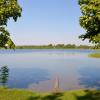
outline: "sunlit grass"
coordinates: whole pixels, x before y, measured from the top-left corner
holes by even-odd
[[[92,54],[89,54],[89,57],[98,58],[100,58],[100,53],[96,53]]]
[[[0,88],[0,100],[100,100],[100,91],[98,90],[82,90],[70,91],[58,93],[37,93],[30,91],[26,90],[14,89]]]

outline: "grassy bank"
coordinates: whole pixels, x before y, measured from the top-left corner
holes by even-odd
[[[0,100],[100,100],[100,91],[98,90],[83,90],[71,91],[60,93],[37,93],[26,90],[11,89],[6,89],[0,88]]]
[[[89,57],[98,58],[100,58],[100,53],[96,53],[92,54],[89,54]]]

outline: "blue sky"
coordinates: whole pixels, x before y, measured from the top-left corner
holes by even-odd
[[[78,0],[19,0],[19,4],[20,4],[23,10],[22,15],[22,17],[18,19],[19,20],[15,23],[14,21],[10,20],[8,24],[8,28],[11,34],[11,36],[16,45],[34,45],[51,44],[49,43],[55,44],[62,43],[67,44],[71,43],[71,44],[75,43],[76,44],[86,44],[89,42],[79,40],[78,37],[80,34],[84,33],[84,30],[80,27],[79,22],[79,17],[81,14],[79,7],[77,3]]]

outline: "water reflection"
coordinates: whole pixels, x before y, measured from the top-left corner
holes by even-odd
[[[65,90],[74,89],[79,89],[84,86],[85,87],[91,88],[95,87],[99,87],[99,75],[100,77],[99,70],[100,60],[95,59],[91,58],[88,58],[87,54],[97,51],[91,50],[19,50],[11,51],[13,50],[2,51],[1,49],[0,54],[0,66],[7,64],[10,69],[10,74],[9,87],[16,88],[27,88],[31,86],[35,86],[34,89],[36,86],[36,90],[44,90],[42,89],[49,91],[47,90],[51,90],[54,85],[54,80],[55,76],[59,76],[60,78],[60,85],[61,89]],[[78,79],[80,76],[80,84]],[[79,72],[78,74],[78,69],[80,69]],[[93,66],[91,67],[87,67],[88,66]],[[84,67],[85,65],[86,67]],[[37,88],[38,86],[38,89]]]
[[[37,84],[42,81],[49,80],[50,78],[48,71],[46,69],[32,68],[23,68],[25,69],[21,68],[20,69],[18,68],[13,68],[15,69],[10,69],[10,78],[8,84],[9,87],[13,88],[17,87],[15,88],[27,88],[29,84],[34,83],[32,84]]]
[[[100,68],[98,67],[94,67],[96,66],[92,67],[88,67],[82,68],[79,70],[80,75],[79,82],[80,80],[80,85],[82,85],[86,88],[91,88],[100,89]]]

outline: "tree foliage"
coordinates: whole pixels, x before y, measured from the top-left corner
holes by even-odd
[[[100,44],[100,34],[96,36],[93,36],[92,39],[92,43],[99,44]]]
[[[80,8],[82,12],[82,16],[80,18],[80,23],[81,27],[83,27],[86,31],[87,32],[79,37],[80,38],[84,39],[82,40],[89,39],[90,42],[99,43],[100,43],[100,0],[79,0],[78,2],[80,6]]]
[[[9,48],[7,47],[12,48],[14,49],[15,47],[15,45],[11,39],[10,36],[9,32],[7,30],[6,31],[4,27],[0,27],[0,33],[1,31],[0,38],[0,47]]]
[[[9,32],[6,30],[6,28],[8,20],[12,18],[15,22],[17,21],[18,17],[21,17],[21,12],[22,10],[20,6],[19,5],[17,0],[0,0],[0,47],[4,48],[2,47],[7,48],[14,48],[15,46],[12,40],[11,40]]]

